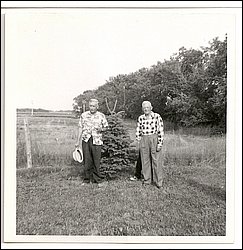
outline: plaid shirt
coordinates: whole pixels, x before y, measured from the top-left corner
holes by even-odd
[[[160,115],[156,113],[152,112],[151,111],[151,115],[148,119],[144,114],[140,116],[139,116],[137,124],[136,137],[137,140],[139,141],[143,135],[147,135],[158,134],[158,146],[162,146],[163,144],[164,136],[163,121]]]
[[[101,145],[103,144],[102,137],[102,133],[100,133],[96,130],[106,127],[108,127],[108,123],[103,113],[97,111],[95,114],[91,114],[90,110],[85,112],[80,115],[79,126],[80,127],[82,128],[82,140],[86,142],[90,139],[91,135],[93,138],[93,144],[97,145]]]

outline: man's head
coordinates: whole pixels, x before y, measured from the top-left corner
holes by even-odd
[[[98,108],[98,100],[96,99],[90,99],[89,102],[89,109],[92,114],[97,112]]]
[[[152,110],[152,106],[150,102],[148,101],[143,101],[142,105],[142,109],[145,115],[149,115],[150,114]]]

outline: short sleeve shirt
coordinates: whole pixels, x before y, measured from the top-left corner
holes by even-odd
[[[102,133],[100,133],[96,130],[103,128],[108,127],[108,123],[104,114],[100,112],[97,111],[95,114],[91,114],[91,112],[90,111],[86,111],[80,116],[79,125],[82,129],[82,140],[86,142],[88,142],[92,135],[93,140],[93,144],[97,145],[101,145],[103,144],[102,137]]]

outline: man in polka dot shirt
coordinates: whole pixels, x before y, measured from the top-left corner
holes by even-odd
[[[162,148],[164,137],[163,121],[160,115],[152,111],[152,104],[148,101],[144,101],[142,104],[142,109],[144,113],[143,115],[139,116],[137,124],[136,137],[138,144],[139,150],[141,154],[142,166],[142,172],[144,179],[143,184],[155,184],[160,189],[162,185],[162,161],[163,163],[162,154]]]

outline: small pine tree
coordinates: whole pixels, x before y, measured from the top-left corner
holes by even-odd
[[[129,152],[129,146],[131,142],[130,136],[124,127],[122,119],[118,115],[114,114],[108,116],[107,119],[109,125],[109,129],[103,134],[103,140],[104,144],[102,147],[102,151],[101,172],[106,175],[110,177],[113,175],[125,165],[127,165],[130,163]]]

